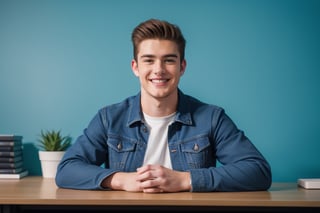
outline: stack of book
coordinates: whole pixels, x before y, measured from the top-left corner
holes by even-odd
[[[22,136],[18,135],[6,135],[0,134],[0,179],[19,179],[28,175],[28,171],[25,169],[23,161],[23,149]]]

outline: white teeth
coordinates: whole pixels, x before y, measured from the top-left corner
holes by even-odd
[[[162,83],[167,81],[165,80],[157,79],[153,79],[152,82],[158,83]]]

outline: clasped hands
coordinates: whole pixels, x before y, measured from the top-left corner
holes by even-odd
[[[148,164],[138,168],[136,172],[119,172],[115,173],[107,178],[103,181],[102,186],[115,190],[121,190],[133,192],[158,193],[165,192],[169,192],[190,191],[191,187],[190,180],[190,173],[188,172],[176,171],[165,167],[160,165],[152,165]]]

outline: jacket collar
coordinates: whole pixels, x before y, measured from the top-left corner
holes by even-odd
[[[178,103],[177,112],[175,118],[175,122],[178,122],[187,125],[191,125],[193,124],[192,119],[188,98],[179,88],[178,90]],[[129,108],[129,112],[127,126],[131,126],[135,124],[135,123],[139,123],[143,122],[143,119],[140,102],[141,97],[141,93],[140,91],[137,95],[132,97],[132,103]]]

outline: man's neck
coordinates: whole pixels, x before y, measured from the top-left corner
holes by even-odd
[[[178,95],[177,93],[169,95],[169,96],[161,98],[157,98],[153,97],[148,94],[141,93],[141,103],[142,111],[148,115],[150,116],[157,117],[161,117],[172,114],[172,113],[176,112],[178,100]]]

